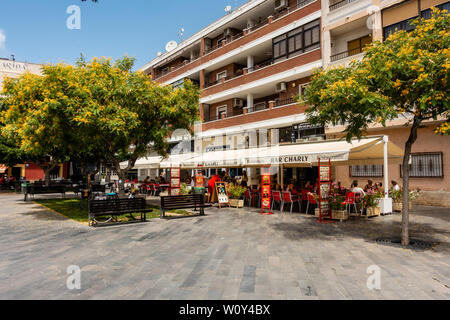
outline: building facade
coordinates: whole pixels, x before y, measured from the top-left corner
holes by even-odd
[[[155,81],[165,85],[180,86],[186,78],[196,83],[201,87],[199,112],[202,120],[200,133],[205,140],[201,147],[203,152],[233,149],[248,149],[255,143],[259,146],[307,143],[342,137],[343,128],[335,127],[326,128],[308,125],[304,112],[307,107],[296,102],[309,82],[315,68],[324,68],[362,58],[364,46],[372,41],[381,40],[397,29],[409,29],[409,19],[429,14],[431,5],[447,9],[450,2],[435,0],[384,1],[380,0],[251,0],[195,34],[172,50],[159,56],[140,69],[144,72],[151,75]],[[450,170],[449,138],[433,135],[433,129],[439,124],[430,122],[422,128],[412,156],[412,187],[433,192],[440,191],[448,197],[450,190],[449,176]],[[337,166],[333,172],[334,178],[349,186],[353,179],[381,181],[384,166],[377,164],[359,166]],[[403,126],[405,121],[398,120],[389,124],[388,128],[373,126],[370,130],[373,135],[386,135],[399,146],[403,146],[408,136],[408,129]],[[282,175],[303,182],[314,178],[315,168],[284,168]],[[400,180],[400,166],[392,164],[388,167],[391,179]]]

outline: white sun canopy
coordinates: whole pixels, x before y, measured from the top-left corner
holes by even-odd
[[[319,158],[325,161],[331,160],[332,164],[337,165],[353,165],[376,164],[383,164],[385,157],[383,136],[365,138],[348,143],[347,141],[339,140],[327,141],[311,143],[283,145],[248,149],[207,152],[200,154],[188,153],[190,154],[172,155],[165,159],[159,156],[145,158],[139,159],[136,163],[135,168],[158,168],[167,169],[173,167],[181,167],[187,169],[193,169],[201,166],[205,168],[248,167],[259,167],[269,165],[282,165],[286,167],[306,167],[318,164]],[[404,153],[402,149],[388,141],[387,155],[389,163],[401,163]]]
[[[311,166],[318,163],[320,157],[324,161],[330,160],[335,165],[381,164],[384,162],[384,144],[383,137],[374,137],[358,140],[354,140],[350,143],[343,141],[328,141],[313,143],[283,145],[271,147],[236,150],[217,151],[202,154],[183,161],[182,167],[187,168],[195,168],[199,166],[206,168],[245,167],[258,167],[266,165],[282,165],[287,167],[291,167]],[[392,143],[388,142],[388,158],[390,163],[400,163],[403,157],[403,150]]]

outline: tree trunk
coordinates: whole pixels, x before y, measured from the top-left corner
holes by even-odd
[[[415,117],[411,128],[410,135],[405,145],[405,151],[402,168],[403,172],[403,181],[402,204],[402,246],[408,246],[410,242],[409,231],[409,180],[410,170],[409,163],[412,147],[415,142],[416,142],[418,129],[421,123],[421,119]]]

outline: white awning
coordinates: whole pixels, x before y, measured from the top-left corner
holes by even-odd
[[[382,135],[375,137],[370,137],[359,140],[355,139],[350,143],[344,140],[338,140],[298,144],[292,144],[258,148],[220,151],[206,152],[200,155],[192,153],[177,155],[172,155],[165,159],[159,156],[139,159],[134,168],[139,169],[157,168],[168,169],[172,167],[181,167],[187,169],[192,169],[200,167],[211,168],[258,167],[270,165],[283,165],[287,167],[309,167],[317,164],[320,159],[324,161],[331,160],[332,164],[337,165],[353,165],[376,164],[383,164],[384,160],[384,144]],[[404,151],[393,143],[388,142],[388,155],[389,163],[401,163],[404,155]]]
[[[328,141],[312,143],[283,145],[271,147],[247,149],[243,150],[232,150],[209,152],[183,161],[182,167],[187,168],[195,168],[199,166],[206,168],[245,167],[260,167],[266,165],[283,165],[289,167],[306,167],[318,164],[319,158],[325,161],[331,160],[334,165],[382,164],[384,160],[384,143],[382,137],[373,137],[359,140],[354,140],[350,143],[343,141]],[[402,149],[388,141],[388,157],[390,163],[401,163],[404,153]]]

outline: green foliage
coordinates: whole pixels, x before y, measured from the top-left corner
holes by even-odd
[[[236,200],[242,199],[242,197],[247,189],[247,188],[237,184],[230,183],[227,188],[229,195],[230,199],[238,199]]]
[[[87,63],[82,56],[74,66],[62,64],[43,66],[43,76],[25,74],[18,79],[7,79],[4,83],[4,108],[1,113],[0,123],[4,125],[1,131],[2,135],[11,143],[19,146],[22,151],[37,157],[49,156],[58,161],[66,161],[70,158],[86,159],[111,163],[121,178],[133,167],[137,159],[148,154],[150,145],[155,150],[164,155],[167,148],[166,138],[178,129],[190,129],[197,118],[199,99],[199,89],[188,80],[181,89],[175,89],[170,86],[162,86],[151,80],[150,76],[137,72],[130,72],[135,59],[127,57],[113,62],[109,59],[95,59]],[[128,166],[124,170],[120,166],[121,161],[128,161]]]
[[[365,195],[363,199],[364,206],[367,208],[370,207],[377,207],[381,198],[383,198],[383,193],[378,191],[368,191]]]
[[[450,18],[448,14],[434,10],[431,19],[415,21],[416,27],[412,32],[398,31],[383,42],[375,42],[367,48],[362,61],[352,61],[348,67],[342,66],[323,71],[317,71],[305,93],[305,100],[313,106],[306,110],[310,123],[330,124],[334,125],[344,123],[347,140],[363,136],[371,123],[380,123],[384,126],[387,121],[403,116],[410,120],[415,119],[416,123],[431,119],[437,120],[441,117],[448,119],[450,109],[448,88],[450,63]],[[436,132],[445,134],[448,130],[448,122]]]

